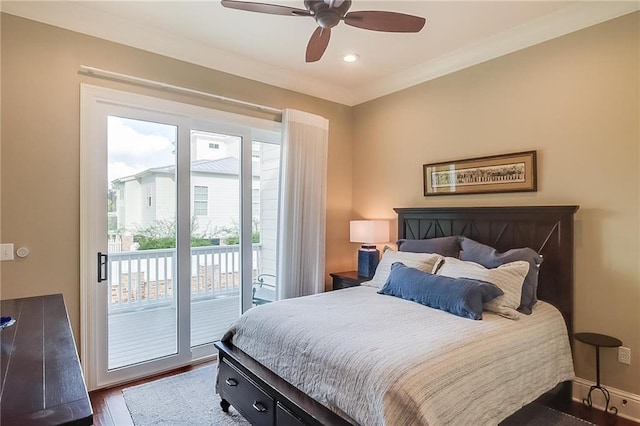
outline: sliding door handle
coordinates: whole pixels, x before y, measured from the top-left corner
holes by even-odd
[[[104,254],[98,251],[97,256],[97,279],[99,283],[108,279],[108,254]]]

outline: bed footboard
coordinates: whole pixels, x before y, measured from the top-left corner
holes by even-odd
[[[536,402],[560,411],[565,411],[570,408],[572,400],[572,381],[566,381],[560,383],[552,389],[539,397]]]
[[[231,405],[254,425],[308,425],[313,426],[334,425],[338,426],[355,424],[344,419],[308,396],[260,364],[252,358],[231,344],[222,341],[214,343],[219,352],[218,391],[222,399],[221,408],[226,412]]]

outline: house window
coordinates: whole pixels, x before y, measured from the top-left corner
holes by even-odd
[[[147,183],[143,186],[145,197],[145,203],[148,208],[149,208],[153,207],[153,203],[154,189],[152,185],[153,184]]]
[[[208,215],[208,186],[194,186],[194,215],[199,216],[204,216]]]
[[[217,143],[209,143],[209,148],[212,149],[219,149],[219,144]]]

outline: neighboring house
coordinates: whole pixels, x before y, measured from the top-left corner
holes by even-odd
[[[197,234],[205,234],[210,237],[220,236],[215,232],[223,227],[233,227],[238,222],[240,201],[239,190],[239,159],[231,157],[214,160],[196,160],[191,163],[191,215],[195,221],[193,231]],[[176,198],[175,178],[176,166],[170,166],[151,168],[137,174],[113,180],[112,185],[116,193],[117,229],[121,232],[135,233],[137,230],[151,226],[158,222],[174,221],[176,214],[175,202]],[[254,172],[253,179],[258,195],[255,199],[255,220],[259,219],[259,197],[260,175]]]
[[[237,228],[240,208],[239,179],[240,160],[233,156],[225,156],[233,149],[223,142],[209,142],[200,138],[194,138],[192,144],[191,183],[190,187],[191,215],[193,219],[194,235],[215,239],[222,239],[228,235],[229,230]],[[114,179],[111,183],[115,192],[116,220],[115,227],[120,234],[134,234],[139,230],[161,222],[175,221],[176,207],[175,165],[168,166],[150,168],[133,175]],[[255,231],[259,232],[266,250],[274,250],[269,255],[275,260],[275,248],[280,150],[278,145],[254,143],[253,162],[252,206]]]

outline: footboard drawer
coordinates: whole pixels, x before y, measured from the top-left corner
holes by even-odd
[[[303,426],[306,424],[302,420],[295,416],[281,404],[278,402],[276,406],[276,426]]]
[[[254,426],[271,426],[275,425],[275,401],[268,395],[255,383],[229,363],[223,358],[220,363],[219,370],[219,390],[221,397],[225,399]]]

